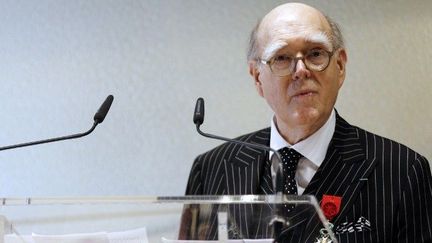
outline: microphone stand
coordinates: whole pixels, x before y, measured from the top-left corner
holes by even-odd
[[[284,188],[282,160],[279,152],[272,148],[264,145],[250,143],[233,139],[223,137],[212,134],[205,133],[200,130],[200,126],[201,126],[204,120],[204,102],[203,98],[198,98],[196,103],[193,121],[196,125],[197,132],[202,136],[214,139],[221,140],[238,144],[267,151],[272,151],[276,155],[278,164],[276,172],[275,187],[275,192],[276,198],[283,198],[283,186]],[[274,203],[274,217],[270,220],[270,225],[273,225],[274,235],[274,243],[278,242],[279,237],[281,233],[283,227],[286,223],[286,219],[282,216],[281,212],[283,209],[283,205],[281,204]]]
[[[94,118],[94,122],[92,126],[88,131],[81,133],[53,138],[42,140],[11,145],[2,147],[0,147],[0,151],[5,150],[23,147],[41,144],[59,141],[78,138],[85,136],[91,133],[95,129],[98,124],[102,123],[105,118],[114,99],[112,95],[109,95],[101,106],[95,114]]]
[[[85,136],[89,134],[95,129],[98,124],[97,122],[94,122],[93,125],[88,131],[81,133],[65,136],[54,138],[53,138],[42,140],[31,142],[29,142],[23,143],[1,147],[0,146],[0,151],[5,150],[12,149],[16,148],[29,146],[47,143],[64,140],[77,138]]]

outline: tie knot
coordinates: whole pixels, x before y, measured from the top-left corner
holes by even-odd
[[[277,151],[280,153],[283,164],[295,165],[296,168],[299,159],[303,156],[295,150],[287,147],[285,147]]]

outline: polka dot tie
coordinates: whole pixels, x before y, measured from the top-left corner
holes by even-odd
[[[295,150],[285,147],[278,151],[280,154],[282,159],[283,165],[284,185],[284,194],[298,195],[297,194],[297,187],[295,179],[295,175],[299,159],[303,156]],[[294,205],[285,205],[289,213],[294,207]]]

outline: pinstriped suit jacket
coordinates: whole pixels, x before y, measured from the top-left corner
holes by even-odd
[[[324,160],[303,194],[313,194],[319,202],[324,194],[342,196],[341,212],[331,221],[336,227],[344,223],[355,222],[362,216],[370,221],[370,230],[336,234],[340,243],[363,242],[432,242],[432,178],[428,161],[422,156],[405,146],[388,139],[381,137],[349,124],[337,114],[335,131]],[[267,152],[231,143],[225,143],[197,157],[192,167],[187,187],[186,194],[194,195],[272,194],[271,178],[262,174],[268,161]],[[258,238],[271,236],[271,231],[268,227],[256,224],[257,209],[252,207],[236,208],[239,231],[243,238]],[[320,226],[311,222],[308,218],[301,218],[301,214],[297,216],[302,228],[288,228],[284,230],[286,242],[313,242],[316,236],[308,232],[317,232]],[[239,137],[239,140],[265,145],[269,145],[270,128],[262,130]],[[215,231],[209,230],[205,234],[206,239],[217,239]],[[209,217],[210,224],[214,224],[215,217]]]

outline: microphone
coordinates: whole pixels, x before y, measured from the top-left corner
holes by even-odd
[[[94,121],[98,123],[98,124],[102,123],[106,116],[110,108],[114,98],[113,95],[108,95],[108,96],[96,113],[94,117]]]
[[[204,105],[204,99],[201,97],[199,97],[196,102],[196,104],[193,119],[194,125],[195,123],[197,125],[197,129],[204,121],[204,114],[205,110]],[[199,129],[198,132],[200,132]]]
[[[194,113],[193,118],[193,122],[195,123],[197,131],[199,134],[205,137],[214,139],[221,140],[246,146],[262,150],[268,151],[272,151],[275,155],[277,159],[275,190],[275,194],[282,196],[283,194],[283,189],[284,185],[283,176],[282,172],[283,170],[282,160],[279,152],[272,148],[271,147],[259,144],[255,144],[238,140],[228,138],[202,132],[200,129],[200,127],[204,121],[204,99],[200,97],[197,99]],[[282,205],[276,205],[276,209],[274,218],[270,221],[270,225],[274,225],[274,232],[275,236],[279,236],[282,230],[283,224],[286,224],[286,220],[284,218],[280,213]],[[279,237],[275,237],[276,240]]]
[[[47,143],[77,138],[85,136],[89,134],[95,129],[98,124],[102,123],[106,116],[109,110],[114,98],[113,95],[109,95],[100,107],[96,113],[94,117],[94,121],[93,125],[88,131],[81,133],[65,136],[53,138],[42,140],[11,145],[2,147],[0,147],[0,151],[5,150],[12,149],[29,146]]]

